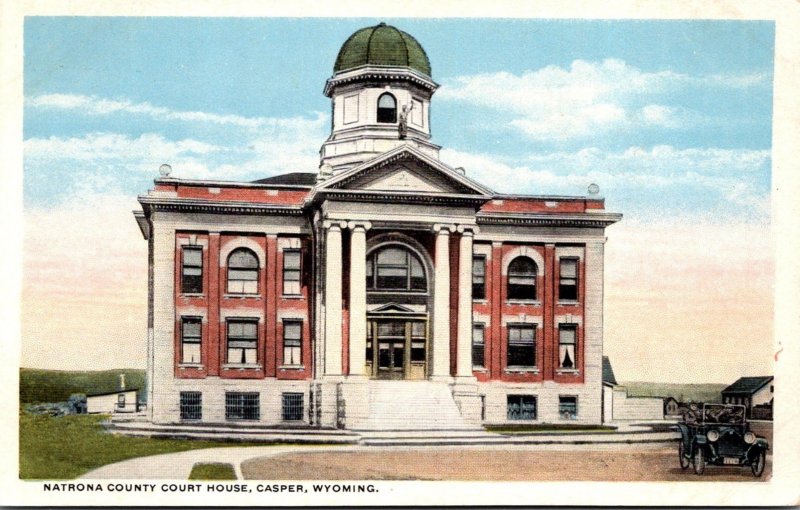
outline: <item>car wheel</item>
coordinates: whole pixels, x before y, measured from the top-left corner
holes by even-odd
[[[761,450],[751,464],[751,468],[752,472],[755,477],[761,477],[765,469],[766,461],[766,454],[764,450]]]
[[[705,455],[704,451],[702,447],[698,447],[695,451],[693,458],[693,468],[696,475],[702,475],[704,471],[705,467]]]
[[[685,447],[682,439],[679,443],[679,450],[678,448],[680,466],[682,470],[686,470],[689,466],[690,463],[688,458],[686,458],[685,453]]]

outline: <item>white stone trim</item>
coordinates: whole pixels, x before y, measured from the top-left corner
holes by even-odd
[[[502,324],[503,328],[507,327],[510,324],[536,324],[537,329],[541,329],[543,324],[543,315],[530,315],[522,313],[516,315],[504,314],[502,317]]]
[[[556,259],[563,258],[576,258],[583,262],[584,258],[584,248],[575,246],[556,246],[555,251],[555,255]]]
[[[483,324],[486,328],[490,327],[491,323],[491,314],[484,314],[473,312],[472,316],[472,320],[473,324]]]
[[[307,312],[299,310],[279,310],[277,314],[277,321],[292,320],[307,322],[308,320],[308,316]]]
[[[537,276],[544,276],[546,271],[544,260],[543,256],[531,246],[518,246],[503,255],[501,274],[505,277],[508,273],[508,267],[512,261],[518,257],[523,256],[531,258],[537,264]]]
[[[179,305],[176,308],[176,317],[179,319],[184,316],[189,317],[202,317],[204,323],[207,321],[207,309],[193,306],[188,306],[184,307]]]
[[[565,315],[555,315],[555,329],[558,329],[558,324],[573,324],[577,325],[582,326],[583,321],[581,316],[577,316],[569,314]]]
[[[264,311],[262,307],[257,308],[255,307],[249,307],[247,308],[221,308],[219,312],[220,322],[224,322],[230,318],[259,320],[260,322],[264,320]]]
[[[487,262],[491,260],[492,250],[492,244],[479,243],[476,238],[473,244],[473,255],[477,255],[484,256]]]
[[[200,235],[205,235],[203,234],[189,234],[189,237],[178,237],[176,232],[176,237],[179,247],[192,246],[201,246],[204,248],[208,248],[209,243],[207,238],[201,239],[196,239]],[[186,232],[181,234],[186,235]]]
[[[254,240],[252,238],[243,236],[236,236],[238,237],[227,240],[220,248],[219,267],[227,267],[227,261],[230,254],[237,248],[247,248],[253,251],[259,260],[259,271],[265,268],[266,264],[266,257],[264,249]]]
[[[277,247],[278,251],[301,249],[302,245],[301,239],[296,237],[280,237],[277,242]]]

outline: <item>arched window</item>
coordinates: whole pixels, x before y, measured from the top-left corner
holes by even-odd
[[[258,274],[259,264],[258,259],[254,253],[250,250],[245,248],[240,248],[233,251],[228,257],[227,284],[227,292],[233,294],[254,294],[258,292]]]
[[[375,251],[368,256],[366,271],[368,289],[377,290],[423,291],[427,290],[427,283],[424,270],[420,259],[409,250],[400,246],[392,245]]]
[[[378,98],[377,117],[377,123],[393,123],[397,122],[397,110],[396,101],[393,95],[389,93],[384,93]]]
[[[516,299],[535,300],[537,296],[536,291],[536,286],[537,268],[535,262],[529,257],[521,256],[516,258],[509,264],[508,273],[508,280],[507,299]]]

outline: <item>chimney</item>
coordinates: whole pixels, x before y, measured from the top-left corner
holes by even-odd
[[[119,383],[120,390],[125,390],[125,375],[124,373],[119,375],[120,381],[120,385]]]

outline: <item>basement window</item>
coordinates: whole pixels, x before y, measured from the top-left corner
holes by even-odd
[[[202,393],[198,391],[186,391],[184,392],[180,392],[180,420],[202,420]]]
[[[225,397],[225,416],[226,420],[259,420],[260,416],[260,402],[259,393],[255,392],[226,392]]]
[[[537,412],[537,400],[535,395],[507,395],[507,419],[512,421],[525,420],[536,420]]]
[[[303,393],[282,393],[282,421],[301,421],[303,417]]]
[[[559,415],[561,419],[570,420],[577,420],[577,396],[559,396]]]

